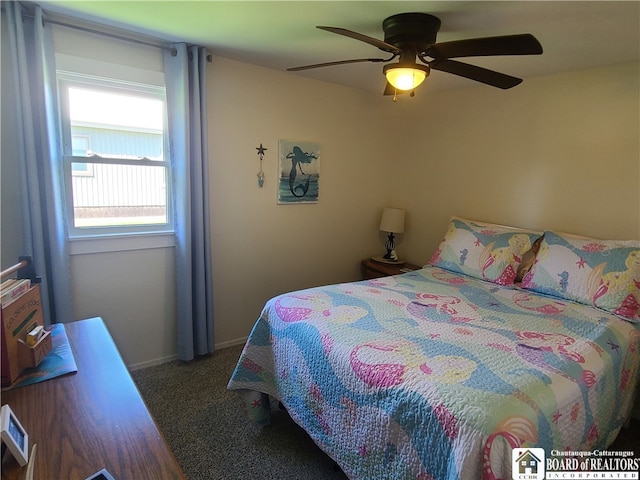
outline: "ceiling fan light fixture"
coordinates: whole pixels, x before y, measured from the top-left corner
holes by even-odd
[[[396,89],[404,91],[412,90],[421,84],[429,74],[430,70],[428,66],[415,64],[408,65],[398,64],[391,64],[383,67],[383,72],[388,82]]]

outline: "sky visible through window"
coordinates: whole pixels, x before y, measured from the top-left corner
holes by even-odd
[[[163,104],[161,100],[123,94],[110,93],[79,88],[69,88],[70,117],[72,122],[85,122],[97,124],[102,124],[157,130],[163,130]]]

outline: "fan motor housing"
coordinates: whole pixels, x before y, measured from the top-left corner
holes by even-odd
[[[388,17],[383,21],[384,41],[399,48],[409,45],[416,47],[416,50],[420,50],[420,47],[435,44],[437,34],[441,25],[441,21],[437,17],[423,13],[403,13]]]

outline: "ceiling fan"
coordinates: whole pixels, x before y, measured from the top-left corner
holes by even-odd
[[[413,97],[413,90],[422,83],[432,70],[438,70],[463,77],[502,89],[509,89],[521,83],[522,79],[452,59],[452,58],[501,55],[529,55],[542,54],[543,50],[537,39],[531,34],[521,34],[458,40],[436,44],[436,36],[440,28],[441,22],[439,18],[425,13],[403,13],[388,17],[383,21],[384,41],[340,27],[316,26],[320,29],[352,38],[372,45],[392,56],[388,58],[367,58],[336,61],[290,68],[287,71],[295,71],[360,62],[389,62],[398,57],[398,62],[386,65],[382,69],[388,83],[383,94],[392,95],[409,91]]]

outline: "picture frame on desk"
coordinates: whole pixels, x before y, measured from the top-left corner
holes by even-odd
[[[105,469],[102,469],[89,477],[84,480],[115,480],[113,476]]]
[[[2,441],[7,447],[20,466],[24,466],[28,463],[29,443],[29,438],[28,434],[7,403],[0,408],[0,437]]]

